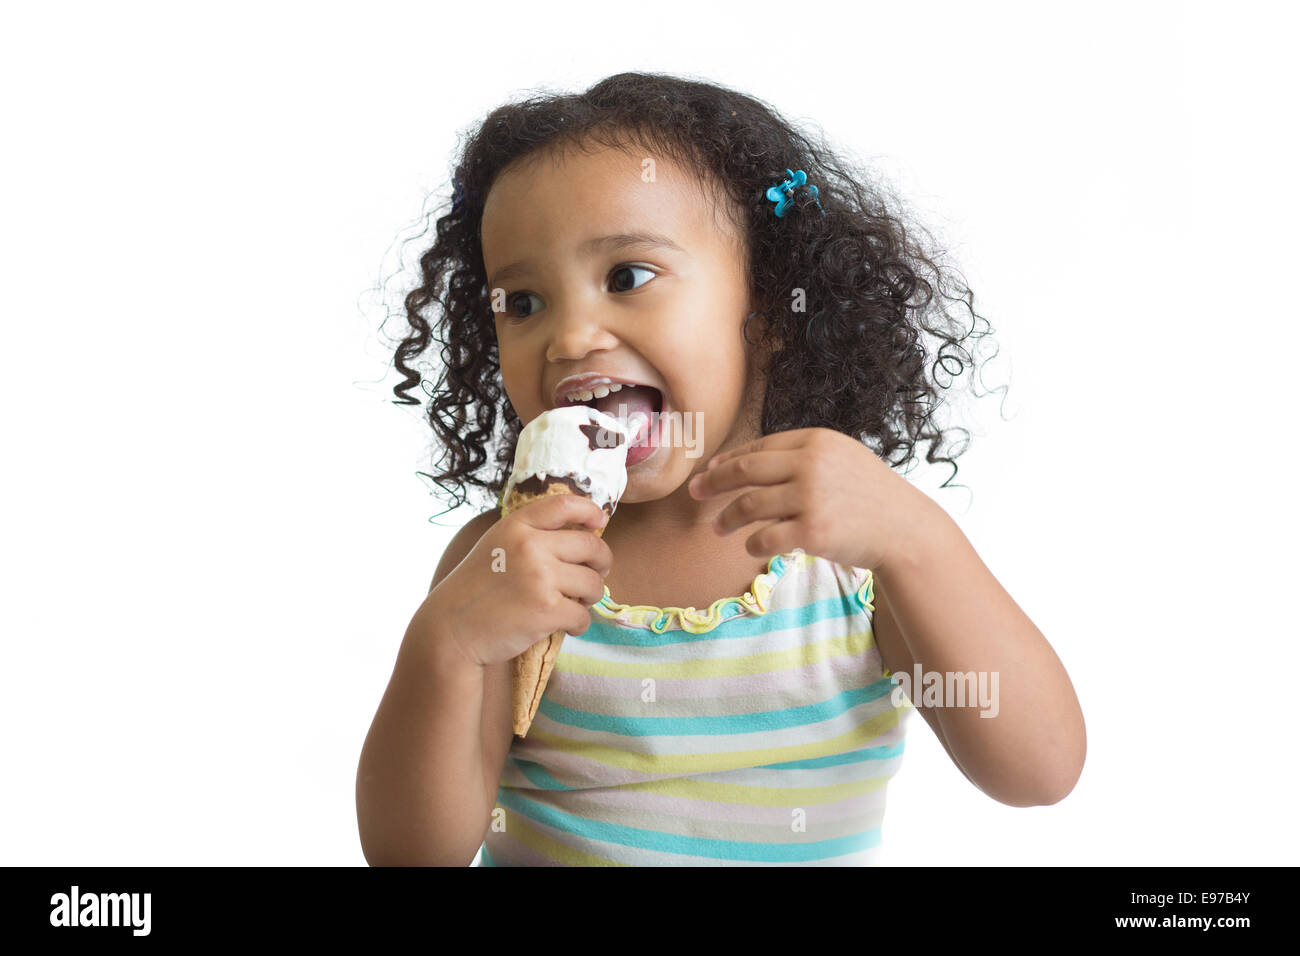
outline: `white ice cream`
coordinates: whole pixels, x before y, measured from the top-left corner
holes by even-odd
[[[588,406],[574,405],[545,411],[526,425],[519,436],[512,471],[504,490],[503,501],[507,500],[514,486],[530,477],[543,478],[547,475],[569,478],[599,506],[609,505],[611,515],[625,489],[627,480],[626,459],[629,447],[629,431],[619,419]],[[595,430],[581,431],[582,426],[598,426]],[[615,436],[622,438],[614,445]],[[612,447],[599,447],[608,442]]]

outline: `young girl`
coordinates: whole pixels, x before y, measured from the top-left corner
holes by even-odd
[[[495,110],[463,148],[453,201],[421,263],[423,284],[405,298],[411,332],[396,350],[400,399],[424,381],[410,365],[436,338],[424,310],[434,306],[445,369],[429,392],[428,420],[447,452],[433,480],[462,504],[468,485],[501,496],[521,426],[548,409],[580,400],[613,413],[635,407],[656,413],[629,452],[626,489],[611,520],[582,496],[544,498],[503,516],[494,504],[455,534],[409,627],[360,759],[356,797],[362,846],[370,864],[471,864],[481,847],[483,865],[860,865],[878,862],[886,785],[900,766],[908,708],[914,704],[965,776],[994,799],[1014,807],[1055,803],[1072,790],[1085,758],[1084,720],[1068,677],[1046,640],[998,583],[947,513],[895,471],[928,439],[930,462],[944,434],[932,424],[940,397],[931,372],[962,367],[964,330],[935,305],[932,274],[944,299],[972,303],[943,293],[944,276],[908,235],[896,209],[757,100],[714,85],[659,75],[614,75],[581,94],[545,96]],[[512,735],[510,660],[556,629],[567,633],[528,736]],[[942,342],[933,358],[924,350],[923,332]]]

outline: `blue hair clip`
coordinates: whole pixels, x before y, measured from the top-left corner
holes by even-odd
[[[788,178],[783,182],[766,190],[766,199],[776,203],[774,211],[778,218],[783,217],[788,209],[794,202],[793,194],[797,188],[807,183],[806,173],[802,170],[792,171],[787,168],[786,173]],[[817,186],[809,185],[813,198],[824,216],[826,211],[821,206],[818,196]]]

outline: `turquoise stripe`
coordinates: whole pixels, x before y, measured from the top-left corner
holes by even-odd
[[[495,867],[497,865],[492,859],[487,849],[486,842],[481,847],[481,852],[480,867]]]
[[[659,633],[634,625],[621,625],[591,612],[591,625],[580,636],[583,640],[607,646],[662,647],[697,641],[753,637],[776,629],[803,628],[831,618],[855,617],[865,611],[854,594],[842,594],[795,607],[769,609],[767,613],[734,617],[703,633],[697,634],[676,628]]]
[[[597,714],[566,707],[543,695],[539,705],[539,713],[557,723],[584,729],[636,737],[737,734],[777,730],[821,722],[842,714],[852,708],[890,694],[895,684],[888,678],[882,678],[865,687],[844,691],[818,703],[782,709],[738,714],[679,717],[628,716]]]
[[[778,863],[797,863],[845,855],[877,846],[880,842],[880,827],[856,834],[820,841],[785,844],[771,844],[692,837],[586,819],[525,798],[512,791],[501,789],[498,800],[506,807],[534,821],[587,840],[594,840],[653,851],[706,858]]]
[[[902,755],[905,741],[900,740],[896,745],[871,747],[821,757],[763,765],[756,769],[817,769],[865,761],[890,759]]]
[[[840,754],[757,766],[753,769],[768,770],[797,770],[820,769],[868,761],[891,759],[902,755],[904,751],[904,740],[895,745],[864,748]],[[515,788],[555,791],[566,791],[586,789],[567,786],[554,777],[538,763],[508,756],[508,760],[535,786],[530,788]],[[748,768],[733,768],[735,772]]]
[[[531,782],[536,785],[534,789],[547,790],[561,790],[582,789],[568,787],[552,776],[542,765],[535,762],[508,756],[508,760]]]

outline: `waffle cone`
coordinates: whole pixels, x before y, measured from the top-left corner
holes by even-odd
[[[559,653],[565,634],[564,630],[557,630],[534,644],[512,660],[512,709],[514,734],[525,737],[537,712],[539,704]],[[514,488],[504,502],[504,512],[508,513],[536,499],[556,495],[574,495],[573,489],[563,482],[548,482],[545,491],[539,494],[521,492]],[[602,537],[604,527],[593,529],[583,524],[569,524],[565,528],[591,531],[598,537]]]

